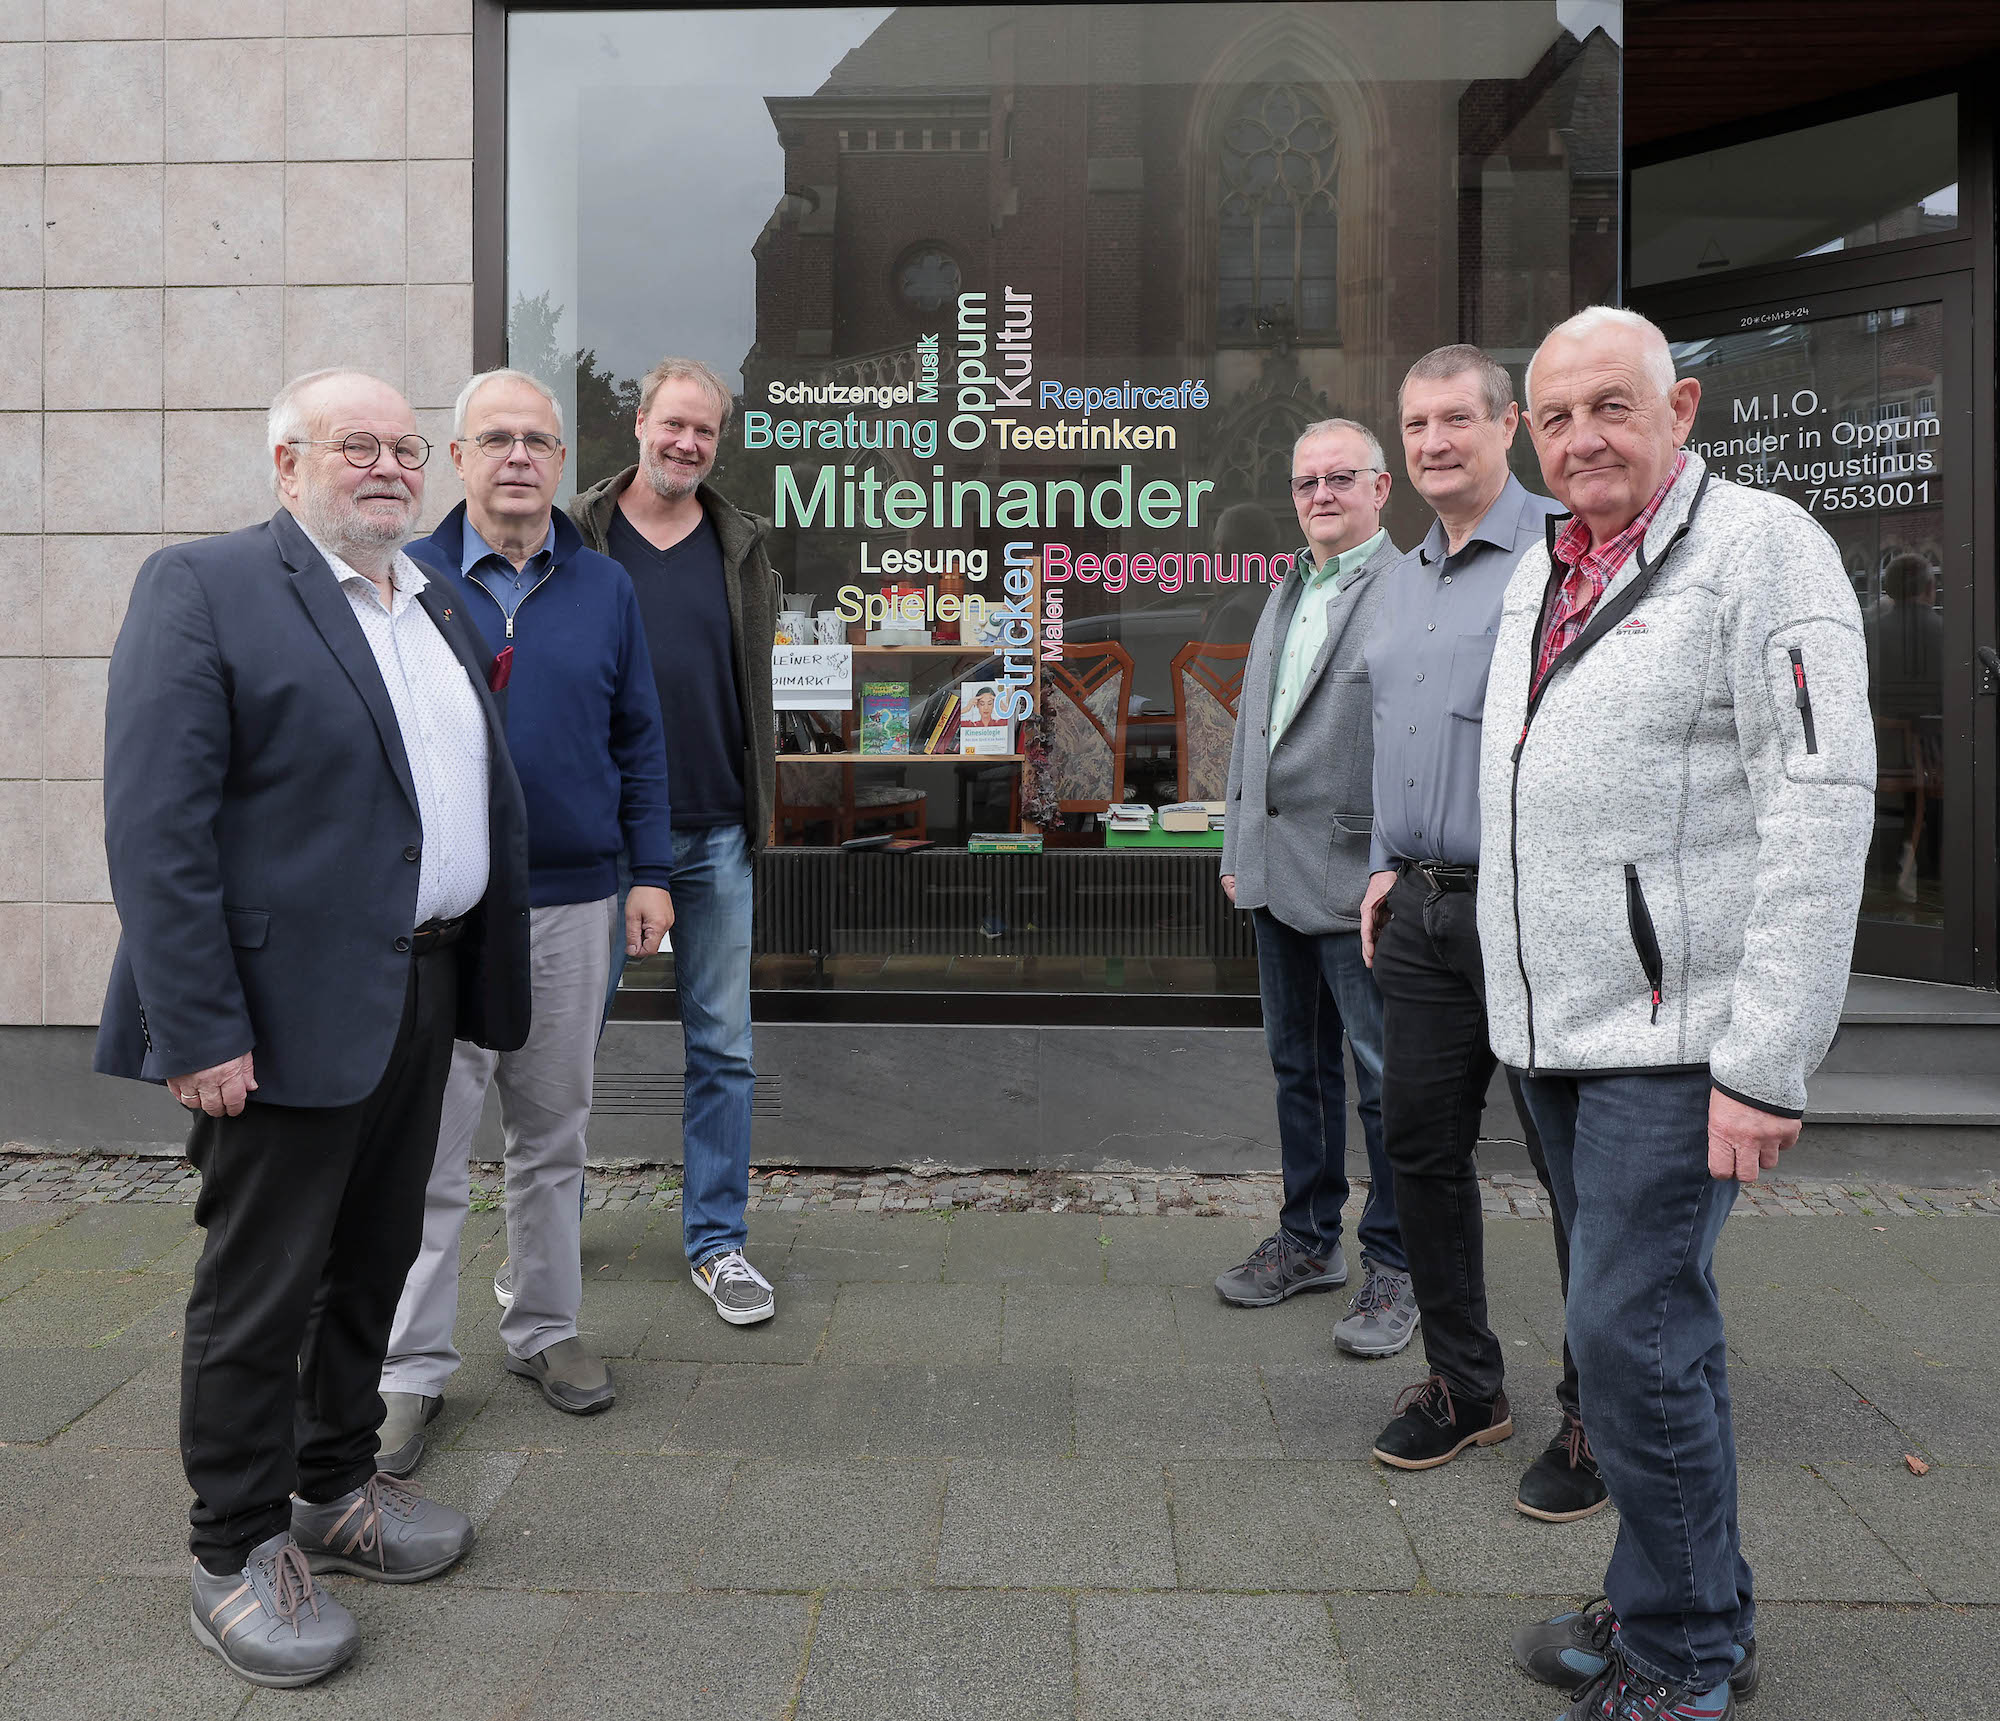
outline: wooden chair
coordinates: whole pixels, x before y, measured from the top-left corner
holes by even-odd
[[[1051,727],[1050,764],[1056,799],[1061,812],[1101,812],[1123,798],[1128,720],[1134,665],[1124,647],[1114,641],[1064,645],[1061,663],[1044,663],[1042,692]]]
[[[780,844],[806,843],[812,830],[825,829],[827,846],[836,846],[864,832],[864,826],[879,830],[884,825],[898,835],[927,837],[927,792],[885,783],[856,787],[854,765],[845,763],[780,762],[776,772],[775,840]]]
[[[1177,799],[1184,801],[1219,801],[1226,797],[1230,756],[1249,645],[1190,641],[1171,660],[1175,700]]]

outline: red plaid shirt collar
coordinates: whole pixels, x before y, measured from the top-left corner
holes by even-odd
[[[1593,551],[1588,526],[1581,518],[1574,518],[1555,540],[1554,555],[1567,571],[1548,618],[1536,667],[1535,686],[1539,686],[1557,655],[1581,634],[1597,602],[1622,566],[1639,547],[1671,489],[1686,468],[1687,454],[1682,450],[1670,472],[1643,509],[1624,530]]]

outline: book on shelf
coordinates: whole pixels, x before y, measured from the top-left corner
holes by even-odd
[[[956,689],[947,687],[932,693],[919,709],[911,724],[912,750],[928,755],[956,754],[958,750],[959,699]]]
[[[998,703],[1005,689],[1000,681],[967,681],[960,688],[960,750],[967,755],[1004,755],[1014,752],[1014,719],[996,715]]]
[[[1043,839],[1041,832],[1003,832],[999,833],[973,833],[967,839],[968,853],[1042,853]]]
[[[1185,802],[1166,805],[1158,809],[1158,824],[1161,831],[1179,833],[1204,832],[1211,829],[1211,817],[1206,804],[1198,802]]]
[[[1102,816],[1103,827],[1108,831],[1143,833],[1152,829],[1153,810],[1149,805],[1137,803],[1118,803],[1110,805]]]
[[[910,685],[908,681],[863,681],[862,686],[859,750],[863,755],[906,756],[910,753]]]

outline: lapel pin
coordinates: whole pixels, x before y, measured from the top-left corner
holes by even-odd
[[[452,609],[447,606],[443,611],[443,615],[444,619],[450,619],[452,615]]]

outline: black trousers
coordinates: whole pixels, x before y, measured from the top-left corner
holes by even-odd
[[[207,1233],[187,1312],[182,1366],[181,1447],[193,1494],[190,1548],[213,1569],[238,1566],[250,1549],[289,1526],[291,1494],[327,1500],[361,1485],[374,1473],[383,1408],[377,1389],[396,1305],[421,1241],[424,1192],[434,1159],[457,1012],[457,951],[448,948],[413,957],[402,1022],[381,1081],[366,1101],[335,1109],[288,1108],[251,1101],[237,1118],[196,1116],[187,1153],[203,1177],[195,1218]]]
[[[1377,941],[1374,968],[1384,1014],[1382,1101],[1385,1151],[1395,1173],[1399,1218],[1430,1365],[1457,1395],[1485,1403],[1503,1390],[1503,1350],[1488,1321],[1483,1252],[1483,1214],[1475,1152],[1485,1098],[1497,1060],[1490,1049],[1482,961],[1473,891],[1435,891],[1419,872],[1407,870],[1388,893],[1389,919]],[[1517,1074],[1507,1072],[1532,1164],[1546,1191],[1550,1181],[1543,1147],[1522,1098]],[[1572,1415],[1578,1411],[1577,1374],[1566,1340],[1558,1400]],[[1558,1272],[1567,1297],[1569,1240],[1559,1212],[1554,1221]]]

